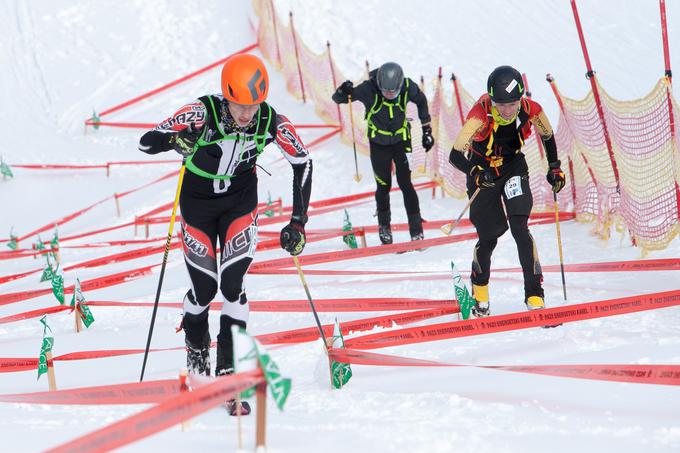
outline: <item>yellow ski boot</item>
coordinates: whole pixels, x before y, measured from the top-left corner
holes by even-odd
[[[490,315],[489,297],[488,290],[488,285],[477,285],[473,283],[472,286],[472,295],[475,300],[475,304],[472,306],[471,311],[474,316],[478,318],[482,317],[486,317]]]

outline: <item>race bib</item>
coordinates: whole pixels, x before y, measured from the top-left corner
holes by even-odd
[[[512,176],[506,183],[504,187],[506,198],[509,199],[522,195],[521,176]]]

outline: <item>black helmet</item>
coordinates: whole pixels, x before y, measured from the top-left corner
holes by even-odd
[[[404,75],[401,66],[393,62],[386,62],[378,69],[377,76],[377,84],[381,91],[394,92],[398,93],[401,89],[404,79]]]
[[[489,76],[487,82],[487,91],[492,101],[498,103],[508,103],[520,100],[525,91],[522,76],[517,70],[510,66],[498,66]]]

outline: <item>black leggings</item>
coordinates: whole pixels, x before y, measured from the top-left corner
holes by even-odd
[[[470,219],[477,231],[478,239],[473,256],[471,280],[475,285],[485,285],[489,283],[491,257],[499,237],[503,235],[508,228],[508,222],[513,237],[516,243],[519,259],[523,272],[525,296],[543,296],[542,279],[542,272],[534,240],[529,231],[527,223],[533,204],[533,199],[530,189],[528,171],[523,158],[507,174],[495,181],[497,185],[492,188],[482,189],[470,208]],[[468,176],[468,198],[477,190],[472,180]]]
[[[391,170],[393,161],[395,165],[397,183],[403,196],[411,234],[422,233],[422,228],[418,196],[411,181],[411,172],[405,149],[410,146],[410,142],[403,142],[392,145],[380,145],[370,141],[370,157],[375,179],[377,186],[375,195],[379,225],[390,225],[391,220],[390,199],[390,193],[392,181]]]
[[[208,198],[196,196],[184,189],[180,196],[180,207],[182,215],[182,230],[184,258],[191,281],[191,286],[184,299],[184,327],[187,341],[197,347],[209,340],[208,329],[208,306],[218,293],[218,282],[223,301],[218,346],[231,360],[231,325],[235,324],[245,328],[249,314],[249,307],[243,284],[243,279],[253,259],[257,241],[257,179],[253,178],[252,182],[238,192],[224,196]],[[216,254],[216,244],[219,239],[221,255],[218,262]]]

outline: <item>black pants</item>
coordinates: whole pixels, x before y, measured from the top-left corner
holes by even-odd
[[[395,166],[397,183],[403,195],[411,235],[422,233],[422,223],[418,197],[411,181],[411,172],[406,154],[406,148],[410,146],[410,142],[402,142],[392,145],[380,145],[370,141],[370,157],[377,188],[375,194],[379,224],[389,226],[391,221],[390,198],[390,192],[392,181],[391,173],[392,161]]]
[[[223,301],[218,339],[218,370],[233,367],[233,359],[231,325],[239,325],[245,329],[249,314],[249,307],[243,284],[243,279],[253,259],[257,241],[257,178],[253,177],[251,182],[235,193],[219,197],[206,198],[194,195],[188,190],[182,190],[180,202],[184,256],[191,282],[191,287],[184,299],[184,327],[187,341],[196,348],[211,340],[208,333],[208,306],[218,293],[218,282]],[[216,246],[218,239],[221,252],[219,263],[216,256]]]
[[[506,232],[509,226],[517,247],[520,262],[523,272],[525,296],[543,296],[541,267],[534,240],[529,231],[527,223],[533,204],[533,198],[530,190],[527,164],[523,156],[518,156],[507,173],[495,181],[495,187],[482,189],[470,208],[470,219],[477,231],[478,239],[473,256],[471,280],[475,285],[485,285],[489,283],[491,257],[498,238]],[[469,176],[467,181],[468,197],[472,196],[477,187]]]

